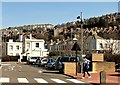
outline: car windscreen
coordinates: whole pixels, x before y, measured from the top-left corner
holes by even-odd
[[[70,62],[75,62],[76,61],[76,57],[72,57],[71,59],[70,57]]]
[[[48,63],[53,62],[55,62],[55,59],[48,59]]]
[[[46,62],[48,61],[45,59],[41,61]]]
[[[33,57],[30,59],[37,59],[39,57]]]
[[[70,62],[75,62],[76,61],[76,57],[70,57]],[[77,62],[81,61],[80,57],[77,57]]]
[[[60,61],[61,62],[69,62],[69,57],[62,57]]]
[[[55,59],[51,59],[51,62],[55,62]]]

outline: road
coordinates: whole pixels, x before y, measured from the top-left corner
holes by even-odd
[[[1,66],[2,75],[0,79],[0,83],[85,83],[78,79],[75,79],[71,77],[61,74],[57,71],[43,69],[43,68],[35,66],[36,65],[29,65],[19,64],[15,62],[11,62],[13,63],[2,63]]]

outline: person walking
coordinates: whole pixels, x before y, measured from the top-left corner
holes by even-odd
[[[88,76],[88,78],[91,78],[91,76],[89,72],[88,73],[89,66],[89,62],[90,62],[85,56],[83,63],[83,75],[82,79],[86,78],[85,77],[85,72],[87,72]]]

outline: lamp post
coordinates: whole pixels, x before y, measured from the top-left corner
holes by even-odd
[[[80,51],[81,50],[77,42],[77,39],[75,38],[73,38],[73,42],[74,40],[75,42],[71,50],[76,52],[76,77],[77,75],[77,71],[78,73],[77,68],[77,51]]]
[[[77,19],[79,19],[80,20],[80,25],[81,25],[81,57],[82,57],[83,54],[83,20],[82,20],[82,11],[81,13],[80,16],[77,17]],[[81,73],[82,73],[82,68],[83,68],[83,66],[81,61]],[[80,16],[81,16],[81,17]],[[81,58],[82,59],[82,58]]]

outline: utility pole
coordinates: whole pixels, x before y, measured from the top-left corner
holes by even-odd
[[[81,13],[81,57],[83,54],[83,26],[82,15],[82,11]]]
[[[83,23],[82,16],[82,12],[79,14],[81,15],[76,18],[80,20],[80,22],[81,28],[80,26],[81,32],[81,58],[82,60],[83,50]],[[81,66],[81,74],[82,72],[83,65],[81,60],[80,64]]]
[[[81,58],[83,54],[83,26],[82,15],[82,11],[81,14]],[[83,72],[82,67],[83,69],[83,65],[81,61],[81,74]]]

